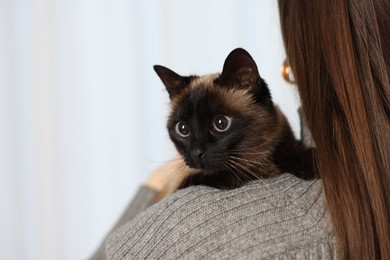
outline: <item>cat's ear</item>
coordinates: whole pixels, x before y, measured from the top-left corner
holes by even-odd
[[[163,66],[159,65],[155,65],[153,68],[162,81],[166,88],[168,92],[171,99],[175,96],[179,94],[184,87],[185,87],[186,83],[185,77],[183,77],[171,70]]]
[[[244,88],[256,88],[256,86],[260,77],[257,66],[255,62],[249,53],[245,50],[241,48],[237,48],[232,51],[227,57],[225,61],[221,75],[219,79],[220,84],[226,86],[236,86]]]

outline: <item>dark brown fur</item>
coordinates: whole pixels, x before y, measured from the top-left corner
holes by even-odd
[[[155,70],[164,83],[170,95],[172,112],[169,118],[167,126],[171,138],[187,165],[182,171],[182,181],[178,188],[182,188],[192,185],[206,185],[223,189],[229,189],[239,187],[249,181],[261,178],[275,176],[284,172],[288,172],[305,179],[313,177],[310,155],[310,151],[305,149],[301,143],[296,140],[285,117],[273,103],[267,86],[258,73],[256,65],[251,56],[244,49],[235,49],[226,59],[222,73],[203,76],[182,77],[170,70],[161,66],[155,66]],[[225,131],[221,133],[212,127],[215,119],[219,114],[231,118],[231,126]],[[181,137],[175,128],[178,122],[183,122],[190,130],[189,137]]]

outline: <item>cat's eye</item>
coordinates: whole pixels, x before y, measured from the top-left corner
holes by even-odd
[[[177,123],[175,127],[175,130],[178,135],[182,137],[188,137],[190,134],[190,130],[186,123],[180,121],[180,122]]]
[[[213,125],[214,129],[219,132],[224,132],[224,131],[228,130],[231,125],[231,123],[232,119],[229,117],[221,115],[219,115],[214,118]]]

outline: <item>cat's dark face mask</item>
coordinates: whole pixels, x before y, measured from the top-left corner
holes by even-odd
[[[234,154],[234,150],[239,148],[237,146],[244,137],[249,129],[249,125],[251,121],[251,117],[242,113],[242,111],[235,111],[230,105],[226,104],[225,98],[211,88],[203,86],[197,86],[196,90],[193,90],[186,95],[182,97],[180,102],[176,106],[168,122],[168,128],[169,134],[177,149],[181,154],[189,167],[209,172],[217,171],[226,164],[226,159]]]

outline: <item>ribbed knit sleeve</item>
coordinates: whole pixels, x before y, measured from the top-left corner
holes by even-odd
[[[336,253],[335,240],[327,213],[322,188],[320,181],[304,181],[288,174],[284,174],[278,177],[256,181],[237,189],[231,190],[219,190],[214,188],[202,186],[190,187],[179,191],[160,203],[156,204],[139,214],[134,219],[118,229],[108,238],[106,245],[108,259],[336,259]]]
[[[114,230],[121,226],[133,218],[138,214],[154,203],[155,198],[157,194],[157,191],[145,185],[140,187],[128,206],[119,219],[115,224],[112,230]],[[89,259],[90,260],[102,260],[106,259],[105,246],[103,241]],[[105,237],[104,241],[107,239]]]

